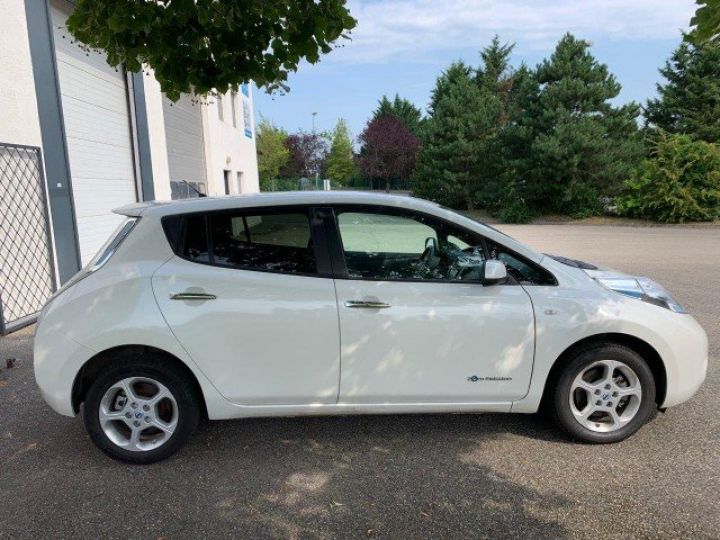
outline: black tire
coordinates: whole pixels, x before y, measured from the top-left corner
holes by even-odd
[[[150,464],[167,458],[176,452],[185,444],[196,428],[200,417],[199,397],[191,381],[187,377],[161,358],[150,354],[145,354],[140,357],[131,359],[121,358],[106,370],[102,372],[90,386],[85,399],[83,414],[86,429],[92,441],[98,448],[111,457],[124,462],[135,464]],[[104,395],[116,383],[128,377],[143,377],[155,380],[165,386],[171,393],[177,405],[177,425],[171,436],[159,447],[144,451],[128,451],[111,440],[101,427],[100,418],[100,405]]]
[[[611,343],[599,343],[578,350],[550,383],[548,398],[548,409],[555,422],[573,439],[581,442],[599,444],[619,442],[629,437],[655,416],[657,408],[656,401],[656,388],[653,375],[646,361],[636,352],[622,345]],[[601,360],[614,360],[624,363],[635,372],[642,388],[640,405],[634,417],[625,425],[615,431],[600,432],[589,429],[577,420],[571,409],[570,402],[571,389],[574,379],[592,364]]]

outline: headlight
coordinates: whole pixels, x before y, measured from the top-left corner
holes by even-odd
[[[686,313],[685,309],[676,301],[672,297],[661,285],[647,278],[641,277],[612,277],[608,278],[596,278],[596,281],[605,287],[621,294],[642,300],[649,303],[663,307],[677,313]]]

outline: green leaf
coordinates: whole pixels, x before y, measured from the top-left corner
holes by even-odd
[[[168,2],[125,0],[77,0],[72,14],[68,20],[68,29],[75,38],[92,48],[105,50],[108,59],[114,66],[125,65],[129,69],[140,69],[142,63],[150,65],[168,98],[176,100],[183,93],[207,93],[214,89],[225,91],[249,80],[270,90],[284,87],[288,71],[294,71],[302,60],[314,63],[331,50],[329,45],[355,26],[356,21],[350,16],[345,0],[269,0],[255,3],[219,2],[215,0],[175,0]]]

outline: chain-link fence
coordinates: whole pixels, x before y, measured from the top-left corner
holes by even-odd
[[[298,178],[294,179],[282,178],[278,178],[278,179],[266,180],[261,181],[260,186],[261,191],[266,192],[299,191],[315,191],[324,189],[323,179],[307,178]]]
[[[56,287],[43,173],[40,148],[0,143],[0,336],[32,322]]]
[[[312,191],[324,189],[324,180],[319,178],[301,178],[297,179],[279,178],[280,179],[262,180],[260,184],[261,191],[266,192],[295,191]],[[386,186],[385,181],[360,178],[354,178],[346,182],[340,183],[334,180],[330,179],[331,190],[382,191],[386,190]],[[411,189],[410,181],[406,180],[394,180],[390,182],[389,190],[393,192],[404,192],[409,193]]]

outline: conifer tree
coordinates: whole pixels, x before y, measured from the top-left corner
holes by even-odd
[[[489,46],[480,51],[481,64],[475,71],[475,80],[485,93],[497,97],[502,110],[497,114],[495,124],[488,127],[494,144],[487,147],[484,157],[484,179],[482,187],[478,193],[478,203],[484,207],[491,208],[496,206],[503,195],[507,178],[504,172],[507,168],[507,155],[500,142],[500,138],[510,119],[509,113],[511,93],[515,77],[513,70],[510,65],[510,56],[514,47],[512,43],[501,44],[499,37],[495,35]]]
[[[495,35],[490,45],[481,50],[480,53],[482,64],[476,71],[476,79],[479,84],[492,92],[502,95],[507,96],[512,85],[512,71],[510,65],[510,56],[515,45],[512,43],[501,44],[499,36]]]
[[[422,111],[409,100],[402,98],[397,93],[392,101],[387,96],[383,96],[378,103],[378,107],[373,113],[372,120],[388,115],[394,115],[403,123],[408,130],[416,136],[418,136],[422,120]]]
[[[423,131],[423,142],[416,171],[414,190],[419,196],[427,197],[452,206],[461,206],[470,210],[475,208],[481,191],[490,174],[486,157],[494,148],[497,143],[497,128],[502,109],[500,99],[475,81],[469,68],[461,63],[455,63],[439,78],[433,96],[432,117]]]
[[[490,202],[489,209],[496,213],[503,221],[516,222],[527,222],[538,213],[531,205],[529,197],[530,183],[536,179],[533,164],[532,144],[535,134],[532,124],[528,120],[536,111],[540,91],[535,72],[522,63],[519,68],[514,71],[505,109],[507,121],[500,135],[500,148],[503,164],[500,174],[501,190],[497,195],[496,200]]]
[[[720,143],[720,42],[709,42],[697,47],[684,40],[660,71],[667,83],[657,85],[659,97],[648,101],[645,111],[647,125],[652,129],[658,128],[672,134],[686,134],[694,138],[713,143]]]
[[[589,51],[589,43],[568,33],[558,43],[551,57],[538,65],[536,77],[540,88],[536,103],[532,105],[523,123],[533,132],[530,166],[525,169],[533,174],[527,181],[526,192],[530,204],[540,213],[557,212],[578,215],[588,215],[600,210],[599,196],[615,194],[642,153],[642,142],[636,122],[640,108],[635,102],[617,108],[609,102],[619,94],[621,86],[605,65],[598,62]]]
[[[330,179],[341,185],[346,184],[351,178],[355,170],[352,142],[345,120],[340,117],[331,135],[331,147],[326,161],[327,169],[327,174]]]

